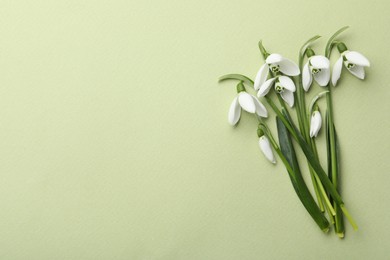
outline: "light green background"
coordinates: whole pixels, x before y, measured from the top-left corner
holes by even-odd
[[[27,1],[0,1],[0,259],[340,259],[388,259],[390,252],[389,211],[389,103],[389,6],[385,0],[379,1],[127,1]],[[227,124],[227,110],[235,94],[234,83],[217,84],[217,76],[232,72],[244,73],[253,78],[262,62],[257,47],[258,40],[262,38],[268,49],[297,60],[297,51],[305,40],[318,33],[325,37],[313,47],[320,52],[331,33],[346,24],[352,27],[342,36],[350,48],[364,53],[372,63],[364,83],[343,72],[340,86],[335,91],[336,122],[342,145],[342,177],[343,195],[349,209],[358,222],[360,230],[354,233],[348,224],[346,238],[340,241],[331,231],[328,235],[322,234],[300,204],[282,165],[273,166],[264,159],[257,146],[256,120],[245,113],[239,126],[234,129]],[[310,95],[321,89],[315,85]]]

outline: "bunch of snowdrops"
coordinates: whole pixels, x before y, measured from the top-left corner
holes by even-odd
[[[259,146],[265,157],[272,163],[276,163],[278,157],[285,166],[297,195],[308,212],[322,231],[327,232],[333,224],[335,232],[341,239],[345,235],[344,216],[356,231],[358,226],[347,209],[339,191],[340,163],[339,152],[339,143],[334,122],[332,95],[332,88],[338,83],[343,67],[350,73],[360,79],[365,79],[365,68],[370,66],[368,59],[359,52],[349,50],[346,44],[336,38],[349,27],[343,27],[334,34],[328,41],[325,48],[324,55],[317,54],[312,47],[313,43],[321,36],[314,36],[303,45],[299,52],[299,60],[298,65],[291,60],[276,53],[269,53],[260,40],[259,47],[265,62],[261,67],[253,80],[241,74],[229,74],[221,77],[219,81],[232,80],[237,80],[237,94],[230,106],[228,114],[228,122],[233,126],[239,123],[242,110],[254,115],[258,121],[257,131]],[[295,150],[298,145],[306,157],[314,192],[314,197],[306,185],[302,174]],[[327,165],[326,170],[320,163],[316,142],[316,138],[321,128],[325,128],[326,140]],[[268,111],[267,107],[276,113],[277,139],[270,129],[267,124]],[[309,91],[314,81],[323,89],[307,105],[305,93]],[[331,69],[329,57],[335,48],[341,55]],[[326,108],[320,108],[317,101],[321,98],[326,98]],[[296,123],[290,114],[295,109],[297,121]],[[250,94],[249,89],[257,92],[257,96]],[[267,106],[263,105],[263,101]]]

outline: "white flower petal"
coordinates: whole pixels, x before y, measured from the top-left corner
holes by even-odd
[[[263,83],[260,88],[257,95],[259,97],[267,95],[273,84],[276,79],[277,78],[272,78],[268,80]]]
[[[319,111],[314,111],[311,118],[310,127],[310,137],[315,137],[317,136],[320,129],[321,129],[322,123],[322,119],[321,115]]]
[[[294,83],[293,80],[286,76],[279,76],[278,78],[280,85],[286,89],[291,91],[294,92],[296,91],[296,88]]]
[[[343,65],[343,57],[341,56],[336,62],[333,68],[332,78],[332,82],[333,86],[336,86],[338,80],[339,80],[341,73]]]
[[[310,59],[310,64],[315,68],[322,69],[326,69],[330,67],[330,63],[328,59],[324,56],[320,55],[315,55],[317,56],[312,56]]]
[[[313,75],[313,76],[315,80],[319,85],[323,87],[327,85],[329,83],[330,77],[330,69],[321,69],[321,71],[316,74]]]
[[[238,97],[236,97],[232,102],[229,109],[228,118],[228,122],[232,125],[236,125],[240,118],[241,114],[241,108],[238,102]]]
[[[365,78],[365,74],[364,67],[362,66],[356,65],[353,67],[348,69],[351,74],[352,74],[360,79],[364,79]]]
[[[293,107],[294,103],[294,93],[286,89],[280,94],[283,100],[291,107]]]
[[[265,157],[271,162],[275,164],[276,162],[272,149],[269,139],[264,135],[259,138],[259,146]]]
[[[254,89],[257,91],[266,80],[268,76],[269,72],[269,69],[268,64],[265,64],[261,66],[256,76],[254,83]]]
[[[238,101],[241,107],[246,111],[250,113],[255,113],[256,111],[256,107],[253,99],[251,95],[246,92],[240,92],[238,96]]]
[[[256,114],[261,117],[267,118],[268,116],[268,112],[266,108],[258,99],[258,98],[252,95],[251,95],[254,101],[256,108]]]
[[[282,55],[274,53],[270,55],[269,55],[266,60],[266,63],[269,64],[277,63],[283,60],[283,59]]]
[[[285,58],[283,58],[282,61],[276,63],[280,66],[279,69],[281,72],[289,76],[296,76],[300,74],[300,72],[299,68],[294,62],[289,59]]]
[[[345,54],[344,54],[348,61],[354,64],[362,66],[370,66],[370,63],[367,58],[360,53],[355,51],[347,51],[349,52],[345,52]]]
[[[303,87],[305,91],[308,91],[312,83],[312,75],[309,67],[309,63],[308,62],[304,65],[302,73],[302,81]]]

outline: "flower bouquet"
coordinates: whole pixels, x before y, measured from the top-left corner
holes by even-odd
[[[286,168],[295,192],[305,208],[322,231],[328,232],[332,224],[337,235],[342,239],[345,233],[344,222],[344,216],[356,231],[358,227],[354,219],[347,209],[340,193],[339,181],[340,171],[340,149],[335,125],[332,98],[332,86],[336,86],[341,74],[343,66],[353,75],[360,79],[365,79],[365,67],[369,67],[370,63],[361,53],[349,50],[344,42],[337,39],[340,34],[349,27],[343,27],[334,34],[328,41],[325,47],[324,55],[316,54],[312,47],[313,43],[321,36],[315,36],[304,43],[299,52],[299,60],[298,65],[291,60],[276,53],[269,53],[260,40],[259,48],[265,62],[261,67],[253,80],[241,74],[230,74],[220,77],[220,81],[231,80],[238,81],[236,89],[237,93],[229,108],[228,121],[233,126],[238,124],[242,111],[254,114],[258,122],[257,132],[259,146],[265,157],[272,163],[276,163],[275,153]],[[325,168],[321,165],[317,148],[316,138],[323,124],[323,115],[325,119],[325,125],[327,164]],[[305,155],[314,191],[314,197],[306,184],[302,175],[296,152],[297,144]],[[265,101],[276,114],[277,138],[270,130],[267,124],[268,110],[261,102]],[[309,91],[314,82],[324,89],[316,94],[309,104],[305,93]],[[341,55],[334,65],[332,73],[329,59],[332,51],[336,48]],[[318,102],[319,98],[326,98],[326,108],[320,108]],[[247,91],[251,89],[257,92],[257,96],[253,95]],[[297,121],[290,115],[295,110]]]

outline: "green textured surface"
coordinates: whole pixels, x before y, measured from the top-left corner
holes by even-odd
[[[1,1],[0,14],[0,259],[258,259],[388,259],[390,235],[388,200],[390,140],[389,103],[389,39],[390,7],[387,1],[199,1],[38,1]],[[346,222],[346,239],[340,240],[331,232],[326,235],[320,232],[297,198],[282,164],[271,165],[261,155],[257,142],[255,119],[245,113],[237,129],[227,124],[227,111],[235,93],[235,83],[216,83],[219,76],[233,72],[242,73],[253,78],[262,62],[257,43],[261,38],[270,52],[278,52],[297,61],[298,48],[315,33],[325,36],[313,47],[317,52],[325,46],[327,37],[344,25],[352,26],[342,37],[350,48],[362,52],[372,63],[364,83],[344,72],[334,95],[335,119],[341,146],[342,168],[342,195],[361,230],[354,232]],[[325,159],[324,132],[322,130],[318,147]],[[316,85],[309,95],[321,90]],[[275,130],[274,119],[268,121]]]

